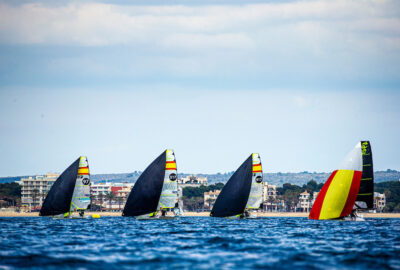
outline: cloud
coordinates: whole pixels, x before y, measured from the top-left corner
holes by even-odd
[[[315,34],[324,34],[327,38],[341,36],[344,42],[349,42],[346,36],[353,40],[359,35],[363,35],[362,42],[369,41],[377,43],[376,39],[369,40],[369,36],[382,35],[396,43],[400,31],[399,6],[396,1],[306,1],[283,3],[238,5],[182,6],[177,5],[141,6],[118,5],[97,3],[70,2],[62,6],[48,6],[38,3],[31,3],[14,6],[4,3],[0,5],[0,42],[8,44],[68,44],[84,46],[103,46],[119,44],[156,44],[160,46],[184,48],[231,48],[253,49],[255,45],[262,46],[274,29],[279,29],[282,36],[291,36],[295,38],[312,39],[317,42],[322,39]]]

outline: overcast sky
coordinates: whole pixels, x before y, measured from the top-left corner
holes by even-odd
[[[194,1],[185,6],[186,1],[148,1],[144,2],[106,1],[101,2],[59,1],[0,1],[0,176],[39,174],[62,171],[80,155],[87,155],[92,173],[115,173],[142,170],[166,148],[175,149],[179,171],[190,173],[215,173],[235,170],[252,152],[260,152],[265,172],[332,171],[359,140],[371,140],[376,170],[400,169],[399,151],[400,117],[400,1],[284,1],[280,2],[236,1]]]

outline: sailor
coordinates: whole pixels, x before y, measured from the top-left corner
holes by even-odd
[[[79,216],[82,217],[84,216],[84,211],[82,210],[80,211],[79,212]]]

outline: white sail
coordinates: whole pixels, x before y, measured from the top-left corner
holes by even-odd
[[[252,157],[253,162],[252,167],[252,175],[251,188],[248,200],[246,206],[247,209],[258,209],[262,203],[263,201],[263,184],[261,160],[259,154],[253,152]]]
[[[88,163],[87,158],[83,155],[80,159],[78,172],[74,190],[71,203],[71,208],[70,212],[82,210],[86,210],[88,206],[89,206],[91,202],[90,197],[90,179]]]
[[[158,205],[158,209],[170,209],[175,207],[178,201],[178,197],[177,176],[177,172],[175,156],[173,150],[166,150],[166,161],[165,174],[162,191],[160,197],[159,203]]]

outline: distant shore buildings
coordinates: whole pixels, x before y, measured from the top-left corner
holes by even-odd
[[[51,187],[59,176],[59,174],[55,173],[48,173],[45,175],[39,175],[31,177],[25,178],[20,179],[20,185],[22,186],[21,191],[21,200],[22,208],[26,211],[39,210],[44,201],[47,194]]]
[[[207,209],[211,210],[213,207],[217,198],[221,191],[222,190],[217,190],[213,191],[209,191],[204,193],[204,208]]]
[[[123,208],[129,195],[134,183],[101,182],[91,184],[92,210],[109,211],[121,211]],[[46,173],[48,174],[34,176],[23,178],[18,182],[21,186],[21,203],[23,211],[39,211],[51,187],[60,175],[57,173]],[[263,182],[263,198],[262,211],[275,212],[293,211],[298,212],[309,212],[318,195],[318,191],[311,194],[306,190],[298,194],[296,201],[285,201],[282,196],[278,194],[276,185],[272,185],[267,182]],[[191,175],[177,179],[178,187],[178,195],[182,200],[183,188],[188,187],[193,187],[208,186],[208,182],[207,177],[199,177],[195,175]],[[204,209],[211,210],[221,190],[212,191],[204,192],[203,197],[203,201]],[[382,212],[386,205],[386,194],[374,192],[374,207],[377,212]]]

